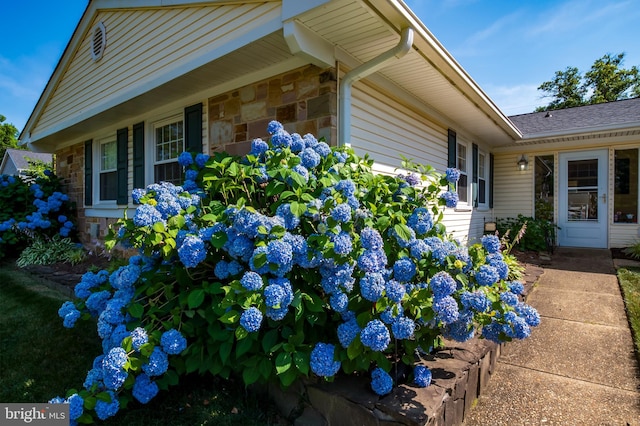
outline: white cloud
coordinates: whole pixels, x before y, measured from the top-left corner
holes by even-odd
[[[624,16],[629,6],[633,7],[633,2],[627,1],[612,3],[607,3],[579,0],[573,0],[562,4],[555,4],[553,9],[549,9],[534,22],[533,25],[526,30],[527,35],[532,36],[549,35],[553,36],[570,32],[574,32],[579,29],[586,30],[596,27],[604,21],[618,20],[620,16]]]
[[[542,106],[546,104],[545,100],[541,98],[540,94],[536,87],[539,85],[524,84],[509,86],[487,84],[483,86],[484,90],[499,108],[507,115],[513,115],[529,113],[534,111],[536,107]]]
[[[505,39],[505,34],[509,34],[514,26],[518,26],[523,16],[522,12],[518,11],[504,16],[494,21],[483,29],[472,34],[466,39],[462,45],[455,49],[456,56],[465,57],[485,55],[489,49],[494,49],[496,45],[500,45],[504,43]],[[492,38],[495,41],[491,42]]]
[[[6,122],[13,123],[20,131],[24,127],[51,74],[58,59],[57,49],[50,46],[44,46],[30,56],[26,56],[10,59],[0,56],[0,113],[7,118]]]

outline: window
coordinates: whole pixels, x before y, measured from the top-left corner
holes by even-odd
[[[467,149],[466,145],[457,142],[456,157],[456,166],[460,172],[460,177],[457,184],[457,191],[460,202],[468,203],[468,176],[467,153]]]
[[[184,143],[184,135],[183,120],[175,118],[174,119],[154,125],[154,182],[159,182],[164,181],[176,184],[180,184],[182,179],[182,170],[177,160],[179,154],[185,150]]]
[[[638,223],[638,149],[627,149],[625,150],[615,150],[615,156],[614,189],[614,223]]]
[[[116,140],[110,138],[104,139],[99,142],[99,197],[100,201],[112,200],[116,200],[117,196],[117,145]]]
[[[485,152],[480,152],[478,144],[472,143],[468,143],[458,142],[456,133],[453,129],[448,129],[447,138],[447,167],[452,168],[457,168],[460,173],[460,177],[457,183],[456,188],[459,202],[467,205],[462,207],[465,209],[471,207],[480,207],[484,209],[493,208],[493,166],[494,164],[493,155]]]
[[[485,153],[480,152],[478,155],[478,204],[481,206],[486,206],[488,201],[487,191],[488,193],[487,176],[488,169],[487,164],[487,157]]]
[[[545,156],[536,156],[535,159],[534,181],[535,199],[535,218],[550,221],[554,220],[554,155],[547,155]]]

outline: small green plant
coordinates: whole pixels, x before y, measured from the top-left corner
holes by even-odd
[[[509,250],[516,246],[519,250],[525,251],[529,250],[539,252],[553,251],[555,244],[555,238],[557,225],[547,220],[519,215],[515,218],[498,218],[496,222],[499,233],[504,236],[518,232],[519,238],[515,238],[513,243]]]
[[[37,236],[32,244],[24,249],[15,263],[22,268],[29,265],[47,265],[60,262],[64,262],[74,264],[80,263],[85,257],[84,249],[76,243],[72,242],[70,238],[63,238],[57,234],[51,238]]]
[[[526,233],[527,223],[525,220],[520,229],[512,240],[509,238],[511,233],[512,229],[508,229],[500,239],[502,248],[503,246],[504,248],[502,252],[504,261],[509,268],[508,280],[514,281],[518,281],[522,280],[525,268],[525,267],[521,265],[517,258],[511,254],[511,251],[521,240]]]
[[[511,254],[503,254],[503,260],[507,265],[509,269],[509,274],[507,279],[511,281],[518,281],[522,280],[525,269],[515,256]]]
[[[640,259],[640,240],[632,245],[623,249],[623,253],[635,259]]]

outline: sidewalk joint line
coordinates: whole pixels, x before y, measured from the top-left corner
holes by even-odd
[[[497,362],[526,370],[538,372],[543,374],[547,374],[553,376],[561,377],[581,382],[613,389],[622,391],[634,394],[640,395],[640,389],[636,390],[623,389],[614,385],[610,385],[573,377],[566,375],[555,373],[550,372],[534,368],[528,367],[524,367],[520,365],[511,363],[503,360],[498,359]]]
[[[548,315],[540,315],[541,319],[547,318],[548,319],[554,319],[560,321],[564,321],[572,323],[590,325],[619,329],[627,330],[629,327],[627,326],[603,324],[599,323],[595,323],[589,322],[557,317],[552,316]]]

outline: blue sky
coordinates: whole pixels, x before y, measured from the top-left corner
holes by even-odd
[[[531,112],[537,107],[548,103],[536,89],[542,82],[553,78],[555,71],[574,66],[584,73],[594,61],[607,53],[626,53],[624,67],[640,66],[640,1],[636,0],[555,0],[405,0],[409,6],[479,85],[507,115]],[[87,5],[87,0],[68,0],[60,1],[28,0],[5,2],[1,8],[4,16],[10,17],[0,27],[0,113],[21,130],[24,126]]]

